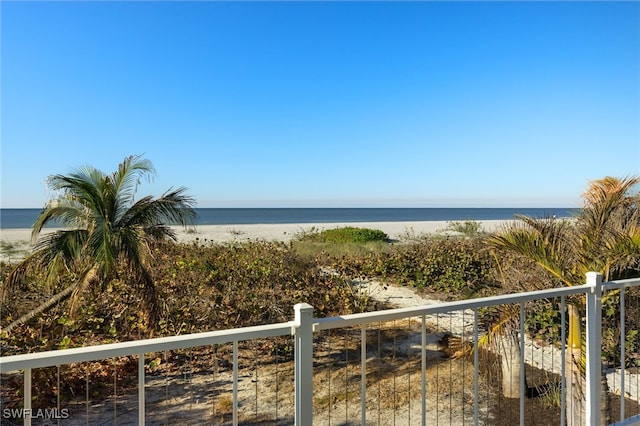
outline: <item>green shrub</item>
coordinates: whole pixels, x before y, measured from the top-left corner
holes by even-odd
[[[548,344],[556,344],[560,343],[562,314],[560,308],[560,300],[538,300],[529,307],[525,321],[525,326],[527,334],[536,340]]]
[[[341,227],[343,228],[338,228],[326,230],[319,232],[312,232],[306,233],[300,236],[299,239],[305,241],[309,241],[329,243],[359,243],[382,242],[388,242],[389,238],[387,234],[380,230],[364,228],[350,227]]]
[[[428,238],[412,244],[395,246],[392,251],[372,253],[359,257],[351,257],[345,256],[334,260],[333,267],[348,276],[375,276],[431,291],[448,293],[459,298],[462,292],[470,294],[486,284],[490,279],[492,271],[492,260],[490,255],[480,242],[475,240]]]
[[[481,223],[473,220],[467,220],[462,222],[458,221],[448,222],[446,230],[451,231],[458,232],[467,237],[475,237],[480,235],[484,233]]]

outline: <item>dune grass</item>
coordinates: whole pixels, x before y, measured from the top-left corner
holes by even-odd
[[[315,258],[319,258],[323,259],[350,256],[361,256],[372,253],[385,253],[390,251],[392,247],[388,235],[379,230],[364,228],[346,227],[323,230],[313,227],[311,229],[300,232],[291,243],[294,250],[300,255]]]

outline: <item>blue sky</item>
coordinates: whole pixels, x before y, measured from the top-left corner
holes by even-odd
[[[153,162],[158,174],[153,183],[141,185],[139,195],[159,195],[170,187],[187,186],[200,207],[321,207],[382,206],[406,207],[577,206],[589,179],[640,173],[640,2],[18,2],[1,2],[1,207],[42,207],[50,195],[44,185],[46,177],[88,164],[110,173],[126,155],[141,154]]]

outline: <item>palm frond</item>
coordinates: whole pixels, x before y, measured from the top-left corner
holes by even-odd
[[[114,220],[118,222],[128,209],[134,202],[134,198],[142,178],[146,177],[150,181],[155,174],[155,170],[151,162],[138,155],[125,158],[116,171],[110,176],[109,180],[113,189],[114,211]]]
[[[101,222],[90,235],[89,238],[86,251],[88,257],[95,260],[94,262],[101,265],[101,273],[103,280],[115,273],[116,269],[117,257],[116,248],[113,243],[112,239],[114,238],[111,228],[107,222]]]
[[[605,266],[608,273],[604,280],[631,278],[640,274],[640,226],[635,232],[625,233],[621,233],[615,238],[609,241],[606,248],[607,256]]]
[[[485,320],[489,323],[486,334],[480,337],[478,341],[478,347],[487,347],[492,345],[496,335],[503,335],[517,328],[517,324],[519,321],[520,308],[515,305],[501,305],[493,308],[491,313],[485,316]]]
[[[631,193],[632,189],[640,183],[640,177],[628,177],[622,178],[606,177],[599,180],[591,181],[588,189],[583,195],[585,202],[580,215],[581,232],[588,250],[594,251],[599,244],[608,237],[611,229],[621,229],[634,222],[637,227],[638,217],[637,195]]]
[[[38,255],[37,253],[32,253],[15,266],[11,272],[7,275],[0,288],[0,300],[4,300],[6,296],[12,293],[16,287],[18,285],[23,281],[30,267],[37,261]]]
[[[139,275],[141,270],[144,269],[145,258],[149,253],[149,247],[145,239],[145,235],[143,229],[129,227],[127,228],[123,228],[117,235],[117,248],[120,255],[131,271],[132,271],[137,275]]]
[[[137,202],[130,208],[122,219],[121,228],[136,226],[141,226],[146,229],[154,229],[160,225],[175,224],[186,226],[194,224],[197,215],[193,209],[196,201],[191,197],[185,195],[186,188],[179,188],[175,190],[171,190],[155,200],[151,197],[144,197]]]
[[[587,205],[611,204],[612,199],[620,199],[626,196],[632,191],[634,187],[640,184],[640,176],[628,176],[621,178],[608,176],[601,179],[590,181],[588,189],[582,195]]]
[[[60,230],[49,233],[39,238],[34,247],[34,252],[40,252],[44,264],[49,263],[50,259],[57,254],[61,254],[64,259],[70,262],[81,256],[85,244],[89,235],[87,231],[83,229],[69,229],[67,230]]]
[[[85,207],[70,197],[64,196],[57,199],[55,203],[51,203],[42,210],[33,226],[31,236],[34,243],[46,225],[53,221],[57,222],[57,225],[66,228],[87,228],[87,212]]]
[[[518,216],[516,221],[506,225],[500,230],[488,238],[487,242],[491,246],[498,249],[512,251],[532,260],[544,269],[567,285],[575,285],[583,279],[582,270],[575,271],[575,253],[572,247],[575,243],[575,237],[570,222],[553,218],[535,219],[525,216]]]
[[[85,166],[68,175],[55,175],[51,176],[47,179],[47,183],[50,189],[61,192],[63,196],[75,200],[91,210],[98,211],[104,214],[104,208],[102,204],[102,195],[104,188],[105,175],[101,171],[89,166]]]

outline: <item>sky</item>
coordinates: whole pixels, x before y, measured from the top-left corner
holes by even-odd
[[[187,187],[199,207],[576,207],[590,179],[640,174],[640,2],[144,2],[33,2],[1,1],[0,207],[5,208],[41,208],[52,195],[45,186],[47,176],[68,173],[87,164],[109,173],[128,155],[141,155],[152,162],[157,173],[153,182],[141,184],[138,194],[159,196],[170,188]]]

